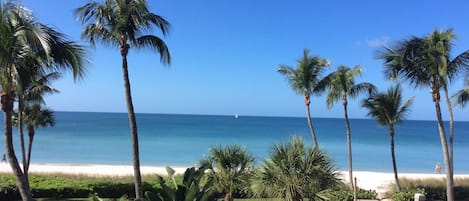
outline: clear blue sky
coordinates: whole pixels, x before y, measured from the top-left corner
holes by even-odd
[[[382,91],[393,84],[382,76],[382,61],[374,59],[375,52],[382,45],[414,35],[422,36],[436,29],[453,28],[458,37],[452,55],[456,55],[469,48],[469,27],[468,20],[469,2],[462,0],[451,1],[435,0],[329,1],[295,0],[288,1],[266,0],[150,0],[151,11],[166,17],[172,25],[170,35],[165,40],[170,49],[173,61],[169,68],[161,65],[156,54],[131,49],[128,57],[134,103],[136,112],[146,113],[218,114],[231,115],[238,113],[242,115],[282,116],[305,116],[303,97],[294,93],[276,70],[279,64],[295,65],[304,48],[310,49],[313,54],[328,58],[332,61],[331,71],[341,64],[349,66],[360,65],[365,68],[365,73],[358,81],[372,82]],[[69,75],[53,85],[62,92],[47,98],[48,106],[59,111],[126,112],[121,67],[121,57],[117,49],[98,47],[88,49],[91,62],[85,79],[75,84]],[[23,4],[32,10],[39,20],[56,28],[82,44],[87,45],[79,36],[82,28],[73,15],[73,10],[87,2],[83,0],[23,0]],[[405,87],[405,97],[417,95],[409,119],[435,119],[434,105],[427,89],[416,89]],[[339,103],[331,110],[327,109],[324,97],[312,97],[312,117],[343,117],[343,108]],[[351,118],[365,118],[365,111],[358,106],[361,98],[349,102]],[[469,108],[455,108],[455,119],[469,121]],[[452,83],[450,90],[452,93],[463,87],[462,80]],[[446,105],[443,109],[446,118]]]

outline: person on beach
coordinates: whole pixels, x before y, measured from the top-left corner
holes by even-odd
[[[438,161],[435,166],[435,171],[436,173],[441,174],[441,165]]]
[[[6,163],[6,155],[7,154],[3,153],[2,158],[2,163]]]

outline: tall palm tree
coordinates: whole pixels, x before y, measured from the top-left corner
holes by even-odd
[[[213,178],[215,188],[220,192],[225,193],[224,200],[227,201],[233,201],[233,193],[237,191],[242,190],[247,186],[247,182],[251,176],[254,166],[253,167],[254,158],[247,150],[238,145],[229,145],[225,147],[217,146],[219,147],[212,147],[210,151],[210,155],[208,158],[201,161],[203,167],[206,164],[209,169],[209,177]]]
[[[170,24],[162,17],[149,11],[146,0],[106,0],[102,3],[96,2],[90,2],[75,10],[75,14],[78,16],[78,20],[85,26],[81,36],[95,46],[95,41],[101,42],[101,44],[112,47],[118,47],[122,58],[122,67],[127,108],[129,119],[131,137],[132,141],[134,174],[136,197],[138,199],[143,198],[142,182],[141,181],[137,126],[134,109],[132,101],[130,81],[129,79],[127,57],[131,45],[136,49],[149,49],[154,51],[160,55],[160,61],[165,64],[170,64],[170,54],[168,48],[162,39],[150,33],[155,28],[159,29],[164,36],[167,34]]]
[[[402,90],[399,84],[397,86],[389,88],[386,93],[378,93],[371,96],[367,99],[363,100],[362,107],[368,109],[367,116],[374,118],[380,125],[384,126],[388,126],[389,130],[391,151],[392,162],[395,180],[398,192],[401,188],[399,181],[395,156],[394,141],[395,131],[394,126],[402,122],[410,110],[410,105],[412,104],[414,97],[411,98],[403,102],[402,97]]]
[[[344,110],[344,114],[346,130],[346,134],[349,164],[349,176],[350,186],[353,190],[353,176],[352,155],[351,132],[349,120],[348,115],[348,98],[356,98],[360,93],[367,92],[370,94],[375,91],[375,87],[373,84],[365,82],[355,84],[355,77],[362,75],[363,69],[359,66],[355,66],[354,68],[350,68],[343,65],[338,66],[336,71],[329,74],[322,80],[320,85],[326,85],[328,89],[327,99],[326,100],[328,108],[332,108],[333,104],[341,99]]]
[[[449,135],[449,148],[450,168],[453,169],[453,159],[454,125],[454,121],[452,104],[449,97],[448,86],[453,79],[457,77],[461,70],[465,67],[469,67],[469,50],[462,53],[457,56],[451,60],[450,55],[452,48],[452,40],[456,39],[456,36],[451,28],[445,31],[434,30],[431,34],[427,36],[427,41],[429,49],[428,54],[434,55],[440,69],[439,73],[441,78],[442,88],[448,110],[449,118],[449,128],[450,126]]]
[[[378,58],[383,59],[385,68],[385,76],[391,79],[402,78],[407,81],[413,86],[417,88],[428,87],[430,91],[435,107],[439,133],[446,170],[447,184],[447,200],[454,200],[454,187],[452,161],[450,150],[452,145],[448,146],[447,138],[443,122],[440,103],[440,89],[445,90],[449,79],[457,74],[462,67],[467,67],[468,63],[469,53],[466,52],[450,60],[451,40],[455,37],[441,37],[441,41],[433,38],[437,34],[433,33],[425,37],[412,37],[398,43],[393,47],[386,47]],[[445,32],[441,31],[440,35],[453,35],[451,29]]]
[[[305,199],[316,200],[326,191],[335,188],[340,183],[339,174],[333,166],[331,160],[326,153],[322,152],[318,147],[313,148],[305,146],[301,138],[293,137],[289,143],[283,143],[279,145],[274,145],[270,153],[270,159],[265,160],[260,172],[253,179],[251,189],[256,197],[280,198],[289,201],[301,201]]]
[[[4,126],[6,150],[6,155],[17,181],[17,186],[23,200],[32,200],[32,196],[30,190],[27,177],[22,170],[18,162],[13,145],[12,136],[12,115],[18,87],[21,78],[18,73],[24,68],[31,68],[25,60],[28,55],[33,55],[43,71],[48,72],[60,72],[69,70],[73,72],[74,78],[81,78],[84,74],[85,53],[84,48],[66,39],[66,36],[39,22],[33,17],[29,10],[18,4],[8,1],[0,4],[0,74],[1,96],[2,110],[4,114]]]
[[[297,65],[295,69],[289,66],[285,65],[280,65],[277,71],[284,76],[293,90],[299,94],[304,95],[304,103],[306,107],[307,120],[308,124],[313,140],[315,146],[317,147],[318,143],[311,118],[310,110],[311,96],[315,91],[321,91],[317,89],[319,82],[322,78],[322,73],[325,71],[326,67],[330,66],[330,61],[326,59],[322,58],[318,56],[309,56],[309,50],[305,49],[301,58],[297,60]]]

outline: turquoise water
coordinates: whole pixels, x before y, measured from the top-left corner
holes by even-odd
[[[272,144],[288,140],[292,135],[303,136],[306,142],[312,146],[312,142],[305,118],[279,117],[255,117],[241,116],[237,118],[231,116],[182,115],[156,114],[137,114],[140,143],[141,165],[160,165],[189,166],[195,164],[208,153],[210,146],[230,144],[239,144],[245,147],[256,156],[258,165],[267,157]],[[127,114],[121,113],[56,112],[57,125],[52,128],[38,129],[34,144],[32,158],[32,163],[50,163],[73,164],[93,163],[104,164],[131,164],[131,148]],[[443,164],[441,149],[436,122],[430,121],[406,121],[396,128],[396,155],[399,172],[434,172],[434,164],[438,161]],[[387,128],[378,126],[374,120],[351,119],[354,170],[391,172],[390,143]],[[313,118],[313,121],[320,146],[328,152],[339,169],[347,170],[347,156],[344,119]],[[455,122],[456,137],[455,144],[455,173],[469,173],[469,122]],[[4,142],[2,141],[0,149],[4,151]]]

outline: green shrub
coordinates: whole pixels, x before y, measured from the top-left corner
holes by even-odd
[[[339,189],[328,193],[327,197],[331,200],[336,201],[353,201],[353,193],[349,188],[348,186],[344,185],[342,185]],[[357,199],[377,199],[378,193],[374,190],[366,190],[359,188],[357,190]]]
[[[393,201],[413,201],[414,199],[414,194],[416,193],[412,192],[396,192],[394,193],[393,193],[391,197]]]

